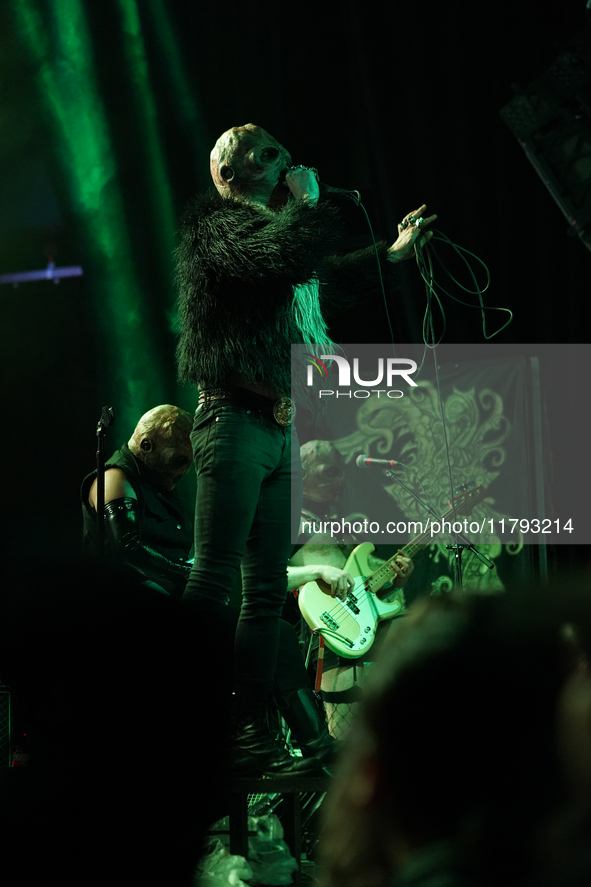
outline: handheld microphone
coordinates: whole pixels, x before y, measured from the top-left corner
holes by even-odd
[[[317,170],[312,167],[308,167],[301,165],[299,168],[307,169],[314,173],[316,177],[321,195],[324,194],[337,194],[345,196],[354,201],[356,205],[359,205],[361,201],[361,196],[359,191],[339,188],[328,185],[319,181]],[[299,167],[290,167],[282,171],[279,182],[288,188],[285,178],[290,169],[295,169]]]
[[[364,469],[369,467],[373,464],[382,466],[393,467],[397,465],[401,465],[403,464],[395,460],[390,460],[374,458],[362,454],[357,457],[356,462],[356,466]]]

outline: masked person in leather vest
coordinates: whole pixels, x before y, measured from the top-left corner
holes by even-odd
[[[166,593],[178,597],[182,594],[191,569],[187,562],[193,542],[192,522],[181,499],[173,493],[177,484],[192,466],[192,454],[189,436],[193,421],[189,414],[174,405],[159,405],[142,416],[129,441],[113,454],[105,465],[105,542],[107,554],[134,569]],[[81,490],[83,510],[83,534],[85,547],[91,551],[96,547],[96,525],[97,479],[95,470],[84,479]]]

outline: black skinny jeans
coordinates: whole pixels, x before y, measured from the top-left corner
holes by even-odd
[[[197,409],[191,438],[197,473],[197,490],[195,520],[195,559],[184,598],[209,598],[225,605],[237,580],[238,569],[242,570],[242,603],[235,638],[236,694],[246,708],[269,699],[272,692],[279,640],[279,622],[287,593],[287,564],[292,548],[291,538],[296,539],[301,508],[302,475],[298,441],[294,426],[282,427],[266,412],[224,399],[202,404]]]

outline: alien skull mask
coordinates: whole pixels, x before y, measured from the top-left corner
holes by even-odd
[[[312,501],[320,503],[327,507],[336,505],[341,498],[345,485],[345,465],[343,456],[331,442],[322,440],[316,440],[308,442],[302,446],[300,451],[304,474],[303,483],[304,496]]]
[[[128,443],[129,449],[154,475],[159,483],[164,489],[171,490],[188,471],[192,463],[192,451],[190,436],[193,424],[193,420],[190,414],[173,405],[168,404],[158,406],[142,416]]]
[[[281,144],[262,128],[253,124],[247,124],[243,126],[233,127],[220,136],[211,153],[210,169],[214,185],[223,197],[260,199],[266,204],[275,187],[279,184],[282,172],[291,165],[291,156]]]

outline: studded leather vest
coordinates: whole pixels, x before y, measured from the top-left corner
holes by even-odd
[[[142,463],[131,452],[125,443],[105,464],[105,469],[116,467],[122,469],[133,489],[138,501],[139,525],[142,543],[147,545],[174,562],[188,558],[193,542],[192,522],[179,498],[174,493],[160,489],[149,477]],[[88,495],[96,474],[96,470],[84,478],[81,488],[83,519],[83,545],[89,551],[95,551],[96,529],[96,513],[88,503]]]

